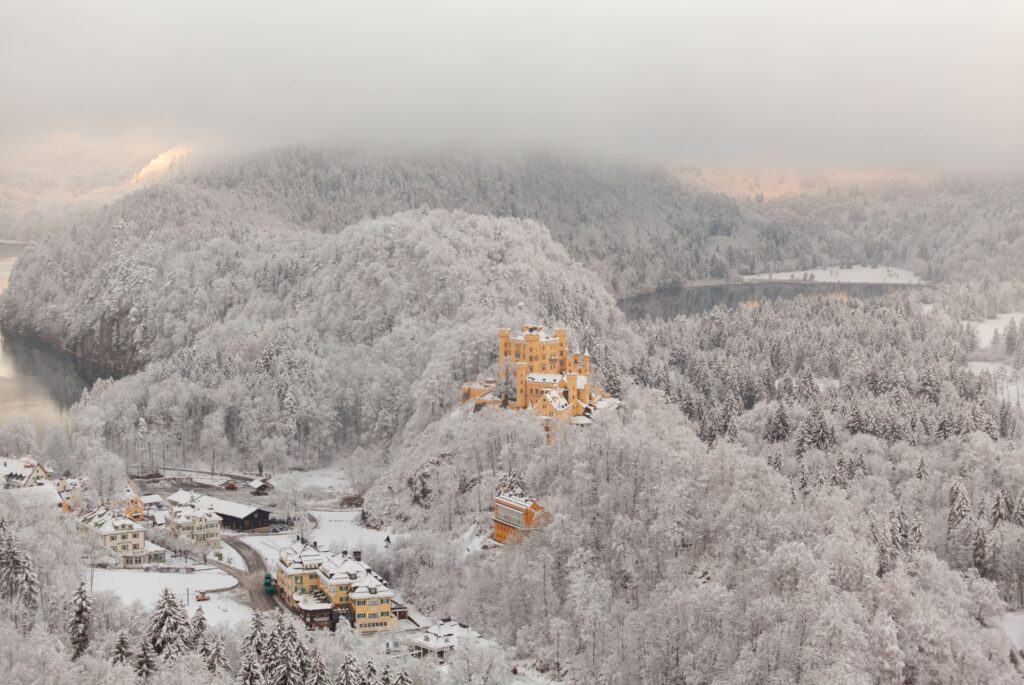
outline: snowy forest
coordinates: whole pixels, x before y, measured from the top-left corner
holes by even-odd
[[[424,610],[456,617],[554,681],[570,683],[1011,683],[1024,676],[1024,657],[999,626],[1005,611],[1024,608],[1024,413],[993,364],[1019,374],[1024,364],[1024,319],[983,340],[970,322],[1024,310],[1024,228],[1017,184],[943,179],[924,187],[896,186],[775,200],[737,200],[687,187],[660,168],[546,154],[395,153],[287,148],[220,163],[136,191],[41,238],[18,258],[0,305],[3,330],[71,353],[104,372],[69,411],[67,427],[37,438],[23,421],[0,429],[0,456],[36,453],[101,485],[168,463],[283,472],[341,463],[359,486],[370,525],[411,533],[371,564]],[[12,682],[377,684],[444,683],[415,661],[385,675],[354,635],[301,633],[281,616],[261,616],[234,631],[187,620],[171,595],[150,612],[82,586],[81,541],[67,521],[20,513],[0,499],[0,649]],[[458,410],[459,384],[496,374],[496,330],[532,322],[568,328],[571,347],[590,351],[598,384],[622,400],[621,409],[585,428],[563,425],[548,434],[528,412]],[[798,297],[668,319],[628,321],[615,299],[684,283],[752,273],[859,263],[909,268],[933,284],[870,298]],[[464,539],[486,529],[497,484],[512,478],[545,503],[552,523],[499,554],[466,553]],[[463,651],[446,677],[455,683],[502,683],[501,653],[481,645]]]

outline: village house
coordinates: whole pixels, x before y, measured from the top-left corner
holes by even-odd
[[[118,496],[113,497],[106,503],[109,509],[118,511],[131,520],[138,522],[144,521],[145,509],[138,490],[132,481],[128,481],[125,485],[123,492]]]
[[[189,505],[173,507],[168,514],[163,518],[169,531],[176,536],[190,540],[196,544],[213,547],[220,547],[221,519],[212,509]]]
[[[513,544],[519,542],[533,529],[541,527],[547,523],[548,515],[536,500],[510,494],[500,494],[494,498],[492,516],[493,524],[492,539],[501,544]]]
[[[443,619],[408,638],[397,641],[408,647],[412,655],[418,657],[432,657],[442,664],[450,658],[451,654],[463,639],[477,639],[481,636],[466,625],[456,622],[449,618]]]
[[[339,617],[345,618],[354,630],[362,634],[394,629],[397,624],[397,615],[393,592],[384,580],[362,561],[360,553],[346,551],[333,555],[326,549],[299,541],[280,552],[276,570],[276,577],[280,597],[311,627],[335,627]]]
[[[133,568],[155,563],[164,563],[167,550],[145,540],[145,529],[138,523],[118,512],[105,507],[100,507],[78,517],[80,525],[99,538],[104,549],[109,552],[116,565],[123,568]]]
[[[29,456],[19,458],[9,457],[0,459],[0,478],[2,478],[4,488],[17,488],[34,486],[50,478],[52,474],[44,466]]]
[[[179,490],[166,499],[173,505],[183,506],[188,505],[211,510],[221,518],[221,527],[233,530],[259,530],[269,526],[270,511],[265,509],[246,504],[225,500],[184,490]]]
[[[513,335],[509,329],[500,329],[498,333],[498,356],[499,376],[497,380],[489,379],[481,383],[468,383],[462,387],[462,404],[473,402],[476,407],[495,406],[513,409],[530,409],[546,419],[564,420],[574,424],[585,425],[591,423],[595,411],[612,399],[592,382],[589,352],[568,352],[566,329],[555,329],[552,335],[539,325],[524,325],[520,334]]]

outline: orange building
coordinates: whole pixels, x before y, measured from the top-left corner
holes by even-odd
[[[521,541],[524,536],[531,530],[541,527],[547,523],[548,515],[536,500],[507,494],[496,496],[493,505],[493,526],[492,539],[498,543],[507,544],[513,544]]]
[[[509,329],[500,329],[498,333],[498,354],[499,376],[497,381],[490,379],[482,383],[469,383],[462,387],[462,403],[474,402],[476,406],[500,406],[515,409],[531,408],[542,417],[566,420],[580,424],[589,424],[594,411],[610,398],[591,381],[590,353],[568,352],[566,329],[556,329],[552,335],[539,325],[524,325],[520,334],[514,336]]]

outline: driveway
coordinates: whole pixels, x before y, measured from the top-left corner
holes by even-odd
[[[263,585],[264,577],[267,570],[259,553],[240,539],[223,535],[222,540],[240,554],[247,568],[244,572],[229,565],[214,561],[212,563],[237,579],[240,586],[244,587],[249,593],[251,606],[255,609],[266,611],[277,609],[279,606],[274,596],[268,595],[265,591]]]

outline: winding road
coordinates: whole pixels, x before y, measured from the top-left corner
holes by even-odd
[[[223,535],[222,540],[240,554],[245,564],[247,571],[242,571],[230,565],[215,561],[211,562],[238,580],[240,586],[245,588],[249,592],[252,608],[259,610],[271,610],[279,608],[275,597],[267,594],[264,589],[263,584],[266,568],[262,558],[259,553],[240,539]]]

